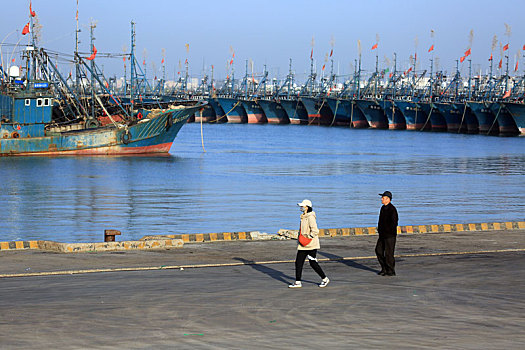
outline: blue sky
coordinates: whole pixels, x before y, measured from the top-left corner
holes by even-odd
[[[407,69],[410,55],[417,51],[420,69],[428,68],[431,55],[426,51],[434,43],[434,54],[438,59],[440,68],[449,71],[454,70],[455,62],[469,46],[469,33],[473,29],[472,60],[474,70],[487,69],[493,35],[505,44],[509,41],[510,66],[514,67],[517,50],[525,45],[525,1],[511,0],[495,1],[451,0],[431,1],[420,0],[318,1],[242,1],[94,0],[79,0],[81,35],[81,51],[89,51],[89,24],[92,19],[97,21],[95,44],[99,52],[122,53],[123,47],[130,48],[130,20],[136,21],[137,41],[137,56],[141,62],[146,48],[148,75],[160,74],[161,50],[166,49],[167,78],[171,80],[178,69],[179,59],[182,63],[188,56],[191,76],[200,76],[203,65],[209,73],[211,64],[215,65],[215,78],[226,76],[226,66],[231,57],[230,47],[234,48],[236,77],[244,75],[245,59],[253,59],[255,72],[260,72],[266,63],[272,76],[284,76],[288,69],[289,58],[293,58],[293,66],[300,81],[308,71],[312,36],[315,40],[314,55],[319,72],[324,62],[325,55],[330,52],[332,37],[334,42],[334,65],[342,75],[353,71],[353,62],[358,56],[358,39],[362,44],[363,70],[373,70],[377,51],[381,67],[386,65],[385,55],[392,62],[393,52],[397,53],[399,70]],[[76,0],[32,0],[33,6],[43,27],[41,46],[61,52],[73,53],[74,44]],[[0,35],[5,42],[16,43],[27,20],[29,0],[2,0],[4,14],[0,27]],[[96,62],[104,67],[107,74],[123,75],[122,59],[101,59]],[[494,51],[495,62],[499,62],[500,52],[499,45]],[[376,52],[369,50],[376,41],[379,36],[379,46]],[[510,36],[505,35],[505,22],[511,27]],[[462,66],[462,72],[467,73],[466,61]],[[187,42],[190,48],[187,54],[184,46]],[[6,35],[17,29],[15,33],[5,39]],[[430,34],[431,29],[435,32],[433,40]],[[525,65],[520,62],[520,73]]]

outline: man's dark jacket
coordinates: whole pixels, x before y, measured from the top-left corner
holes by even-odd
[[[381,207],[378,224],[378,232],[380,238],[385,238],[396,237],[397,233],[398,218],[398,214],[396,209],[393,204],[389,203],[388,205],[384,205]]]

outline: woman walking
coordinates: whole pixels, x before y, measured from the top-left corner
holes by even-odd
[[[318,236],[319,231],[317,226],[315,213],[312,208],[312,202],[306,199],[297,205],[301,207],[300,226],[296,260],[295,259],[296,279],[294,284],[289,285],[289,288],[302,288],[302,271],[305,259],[308,258],[310,265],[321,278],[322,280],[318,287],[323,288],[327,286],[330,280],[328,278],[320,267],[316,258],[317,250],[320,249],[320,244]]]

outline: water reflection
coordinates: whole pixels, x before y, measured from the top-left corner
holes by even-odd
[[[258,230],[275,233],[279,228],[296,228],[298,211],[294,204],[305,198],[313,200],[320,227],[370,226],[376,223],[380,204],[377,194],[387,189],[391,190],[403,224],[415,224],[523,220],[524,205],[521,201],[525,170],[524,138],[494,138],[479,136],[316,127],[256,125],[205,125],[204,131],[207,154],[201,151],[199,126],[190,124],[183,128],[171,152],[178,156],[158,157],[104,157],[0,158],[0,199],[2,204],[0,234],[1,240],[44,239],[63,241],[82,241],[101,240],[104,228],[116,228],[123,232],[122,239],[136,239],[149,234]]]

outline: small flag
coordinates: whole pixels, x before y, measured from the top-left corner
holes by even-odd
[[[185,62],[185,64],[188,64],[188,59],[186,59]]]
[[[323,64],[322,69],[323,72],[325,68],[325,64]]]
[[[30,2],[29,11],[31,16],[33,17],[37,16],[36,15],[35,11],[32,10],[32,4],[30,0]]]
[[[313,47],[311,50],[311,55],[310,57],[312,60],[313,56]]]
[[[428,51],[429,52],[433,51],[434,49],[434,45],[432,44]]]
[[[464,63],[464,61],[466,57],[467,56],[462,56],[460,59],[461,64],[463,61]]]
[[[525,44],[522,49],[523,50],[525,51]]]
[[[125,62],[126,61],[126,57],[123,57],[123,61]]]
[[[519,61],[517,61],[515,67],[515,72],[519,71],[518,70],[518,67]]]
[[[13,58],[12,61],[13,64],[15,62],[15,58]]]
[[[164,58],[162,58],[161,63],[162,65],[164,62]]]
[[[233,58],[232,58],[229,63],[231,66],[233,63]]]
[[[373,45],[371,49],[372,50],[377,49],[378,45],[378,43],[377,43]]]
[[[29,27],[30,23],[28,22],[24,27],[22,31],[22,35],[25,35],[29,33]]]
[[[93,53],[87,58],[85,59],[89,60],[93,60],[96,57],[97,51],[96,47],[93,44]]]
[[[466,57],[470,55],[471,53],[471,49],[470,48],[466,51],[465,52],[465,56],[463,57]]]
[[[503,51],[505,51],[509,49],[509,44],[507,44],[503,47]]]
[[[146,65],[146,62],[144,58],[143,63],[143,65]]]
[[[487,60],[492,61],[493,60],[493,56],[491,52],[491,55],[489,59]]]
[[[329,57],[332,57],[333,51],[333,49],[331,49]]]
[[[502,59],[500,59],[498,67],[500,70],[502,67]]]
[[[511,94],[511,90],[509,89],[510,90],[506,91],[502,98],[504,99],[510,97]]]
[[[389,76],[389,78],[392,78],[393,74],[394,73],[390,73]]]

